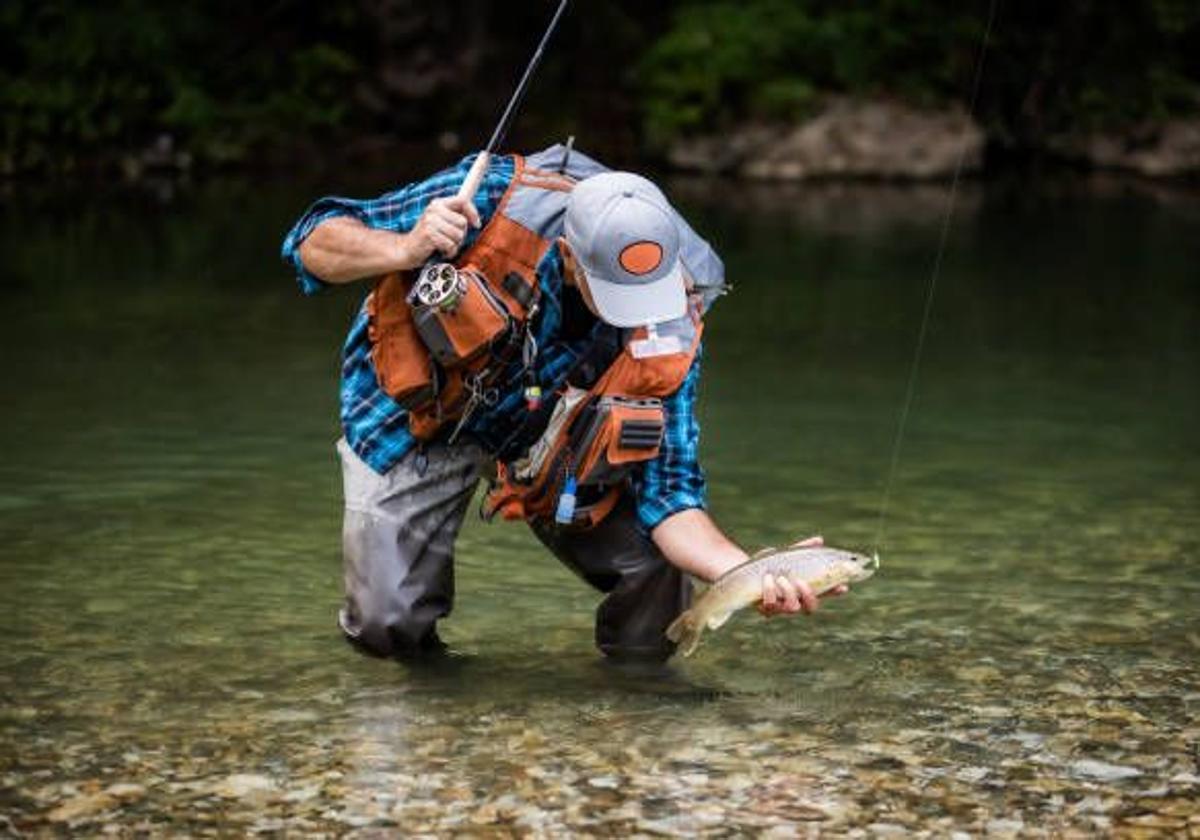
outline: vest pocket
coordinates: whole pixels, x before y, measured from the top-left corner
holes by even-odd
[[[506,307],[491,291],[480,273],[467,269],[457,270],[447,264],[430,267],[427,271],[454,272],[457,281],[450,286],[452,292],[442,295],[438,302],[423,301],[419,286],[410,296],[414,321],[418,333],[435,360],[444,367],[455,367],[474,360],[511,332],[512,320]]]
[[[411,410],[409,416],[409,428],[414,437],[423,441],[431,440],[439,429],[450,419],[458,416],[467,401],[467,392],[464,373],[461,369],[448,369],[440,372],[435,396],[424,404]]]
[[[659,454],[665,426],[665,413],[660,398],[632,398],[617,396],[601,396],[580,418],[577,430],[573,430],[572,437],[578,434],[578,443],[571,448],[577,453],[574,472],[579,485],[610,485],[624,478],[632,464],[653,459]]]
[[[411,409],[427,402],[432,398],[434,389],[433,371],[428,354],[413,321],[412,311],[406,301],[407,284],[403,274],[385,275],[368,297],[366,305],[368,317],[368,334],[371,345],[371,357],[379,383],[384,392],[404,408]]]

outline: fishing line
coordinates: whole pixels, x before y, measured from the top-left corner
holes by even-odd
[[[885,524],[907,424],[915,393],[922,355],[926,340],[937,284],[941,271],[955,207],[956,197],[966,154],[966,135],[977,103],[984,64],[998,0],[990,0],[987,20],[975,69],[967,121],[960,135],[958,155],[943,216],[938,247],[926,295],[922,317],[890,460],[890,465],[877,520],[874,541],[874,549],[877,556],[883,540]]]

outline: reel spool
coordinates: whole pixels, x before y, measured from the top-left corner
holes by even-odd
[[[420,305],[445,311],[453,311],[467,292],[467,282],[454,266],[448,263],[428,264],[422,271],[413,288],[413,297]]]

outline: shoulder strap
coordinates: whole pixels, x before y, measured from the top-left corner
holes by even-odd
[[[590,390],[623,351],[623,344],[621,330],[600,321],[593,330],[590,344],[568,372],[567,381],[575,387]]]

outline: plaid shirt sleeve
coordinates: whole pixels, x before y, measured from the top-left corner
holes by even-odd
[[[698,461],[698,451],[700,427],[695,414],[695,405],[700,372],[701,353],[699,349],[680,389],[664,401],[666,426],[659,454],[654,460],[647,462],[635,484],[637,514],[642,527],[647,533],[671,515],[690,508],[705,509],[707,503],[705,478]]]
[[[321,223],[335,216],[353,216],[369,227],[404,233],[411,231],[432,199],[453,196],[465,178],[476,155],[469,155],[454,166],[437,173],[425,180],[411,184],[373,199],[361,200],[332,196],[319,199],[307,210],[286,236],[281,250],[281,257],[295,269],[298,283],[305,294],[313,295],[328,285],[306,269],[300,258],[299,248],[308,235]],[[474,201],[484,225],[490,217],[513,176],[513,160],[506,156],[494,156],[491,161]],[[479,231],[471,230],[463,247],[468,247]]]

